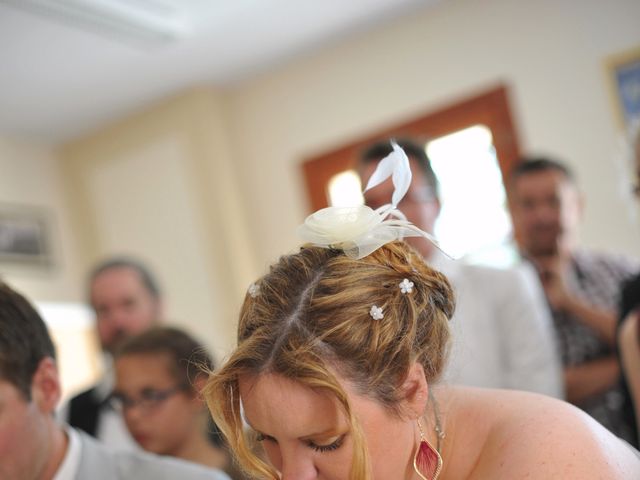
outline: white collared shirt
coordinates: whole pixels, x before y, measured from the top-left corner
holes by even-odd
[[[95,437],[101,442],[113,449],[135,451],[142,451],[141,447],[138,445],[130,434],[127,428],[122,415],[106,405],[99,409],[95,433]],[[113,389],[115,382],[115,374],[113,370],[113,359],[107,354],[103,354],[103,361],[105,372],[96,385],[94,393],[99,401],[105,401]],[[65,402],[60,408],[57,413],[57,417],[59,421],[64,423],[70,421],[70,402]]]
[[[53,480],[75,480],[79,467],[81,459],[82,447],[79,435],[73,428],[65,428],[65,434],[67,435],[68,441],[67,449],[65,455],[61,464],[53,478]]]
[[[564,396],[560,361],[557,354],[556,341],[551,320],[542,289],[534,273],[523,266],[512,269],[497,269],[467,264],[463,261],[450,260],[437,252],[428,262],[447,276],[453,286],[456,296],[456,307],[451,323],[453,338],[450,358],[443,375],[445,383],[488,388],[516,389],[541,393],[560,398]]]

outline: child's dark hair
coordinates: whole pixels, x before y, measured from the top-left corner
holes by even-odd
[[[115,352],[115,358],[132,354],[167,354],[171,360],[171,373],[177,381],[193,387],[193,382],[197,376],[214,369],[214,362],[202,344],[182,330],[172,327],[155,327],[141,334],[129,338],[123,342]]]

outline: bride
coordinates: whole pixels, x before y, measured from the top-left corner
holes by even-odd
[[[374,211],[366,207],[324,209],[308,217],[300,232],[309,243],[297,253],[283,256],[268,273],[250,286],[240,314],[237,347],[223,367],[212,374],[204,393],[215,422],[223,432],[240,465],[253,477],[284,480],[509,479],[621,479],[640,478],[638,453],[579,410],[566,403],[540,395],[523,392],[435,386],[445,363],[449,337],[448,322],[454,310],[454,294],[445,276],[425,264],[421,256],[399,238],[425,234],[406,221],[396,207],[411,179],[406,156],[396,145],[392,154],[381,165],[368,184],[368,189],[392,175],[396,189],[392,203]],[[267,456],[255,455],[254,441],[260,442]]]

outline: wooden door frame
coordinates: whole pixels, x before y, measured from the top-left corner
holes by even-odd
[[[354,167],[359,154],[368,145],[379,140],[410,137],[424,142],[478,124],[483,124],[491,130],[497,157],[503,178],[507,178],[511,170],[517,163],[520,153],[516,132],[509,105],[507,85],[500,85],[483,93],[454,103],[405,122],[387,127],[339,148],[307,159],[301,164],[309,198],[310,211],[315,211],[328,206],[327,197],[327,187],[330,180],[334,175]]]

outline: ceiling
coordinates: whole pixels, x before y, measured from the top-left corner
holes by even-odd
[[[50,142],[61,142],[84,134],[160,99],[195,85],[211,85],[229,87],[352,35],[429,7],[440,0],[17,0],[0,0],[0,135]],[[70,20],[36,6],[47,4],[96,4],[110,2],[114,7],[124,3],[171,8],[179,14],[180,24],[173,40],[153,41],[141,40],[100,27],[91,26],[75,18]]]

